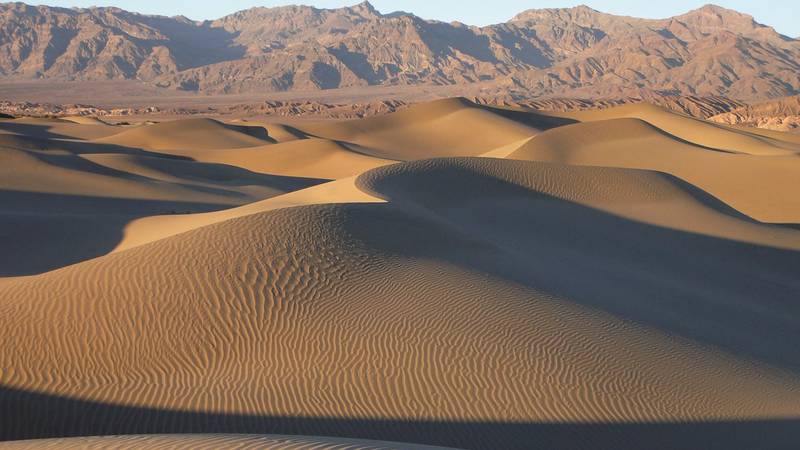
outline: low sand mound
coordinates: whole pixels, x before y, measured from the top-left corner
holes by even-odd
[[[131,147],[158,150],[185,149],[218,149],[262,146],[272,141],[263,127],[225,124],[213,119],[186,119],[141,126],[123,131],[119,133],[100,140],[99,142],[121,145]]]
[[[713,123],[670,111],[645,103],[640,103],[599,110],[591,110],[558,114],[564,117],[583,121],[605,120],[623,118],[636,118],[646,121],[664,131],[686,141],[699,145],[737,153],[768,156],[772,155],[777,156],[781,155],[788,156],[800,154],[800,145],[791,138],[781,139],[758,132],[754,132],[741,128],[728,127],[720,124]]]
[[[263,125],[268,131],[270,137],[280,143],[292,141],[299,139],[304,139],[308,137],[299,130],[292,126],[278,123],[268,123]],[[258,122],[254,122],[250,124],[258,124]]]
[[[785,448],[800,440],[800,355],[797,346],[796,293],[800,288],[796,231],[753,223],[704,193],[670,176],[652,172],[479,158],[456,158],[393,165],[372,170],[358,179],[359,186],[390,203],[304,206],[242,215],[39,276],[0,282],[0,367],[4,367],[0,394],[1,438],[148,433],[271,433],[340,436],[474,448],[652,449],[693,448]],[[669,216],[703,214],[713,221],[695,220],[696,231],[683,231]]]
[[[109,125],[108,123],[96,117],[88,116],[65,116],[60,119],[78,124],[91,125]]]
[[[541,133],[507,157],[514,159],[546,161],[568,164],[650,169],[672,174],[710,193],[741,212],[760,221],[778,223],[800,223],[800,185],[797,181],[800,173],[800,160],[795,156],[759,156],[731,153],[693,144],[665,132],[640,119],[623,118],[608,120],[600,120],[569,125]]]
[[[338,179],[357,175],[367,170],[397,162],[370,155],[369,150],[353,145],[322,139],[313,138],[309,139],[299,139],[281,143],[258,147],[184,152],[179,152],[175,154],[188,155],[198,161],[219,163],[243,168],[254,172],[289,176],[325,179]]]
[[[135,435],[129,436],[89,437],[54,439],[0,443],[0,450],[50,449],[69,450],[76,449],[107,449],[126,450],[201,449],[215,450],[219,449],[254,450],[384,450],[446,450],[445,448],[403,443],[320,437],[263,435]]]
[[[401,111],[378,117],[342,122],[331,122],[298,126],[303,132],[313,136],[357,144],[373,150],[375,156],[393,160],[410,160],[442,156],[476,156],[496,148],[531,137],[540,131],[565,123],[563,119],[532,113],[525,113],[480,106],[464,99],[457,98],[437,101],[413,106]]]
[[[61,195],[90,196],[125,199],[173,200],[183,199],[201,202],[219,202],[223,204],[235,204],[235,201],[226,200],[224,195],[216,195],[199,190],[194,192],[188,187],[177,184],[163,185],[152,180],[100,165],[76,155],[59,153],[55,154],[4,148],[0,153],[0,190]],[[10,206],[6,202],[3,207]]]
[[[79,139],[83,140],[103,138],[120,132],[120,128],[113,126],[99,123],[91,124],[80,124],[68,120],[56,119],[24,118],[16,119],[0,119],[0,130],[4,132],[26,135],[33,137],[52,139]]]

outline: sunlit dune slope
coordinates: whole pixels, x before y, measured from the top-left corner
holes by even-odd
[[[675,112],[668,111],[659,107],[645,103],[639,103],[598,110],[592,110],[562,113],[558,113],[559,116],[580,121],[589,121],[625,118],[637,118],[645,121],[674,136],[695,144],[732,152],[755,155],[795,155],[800,154],[800,146],[794,138],[790,136],[776,138],[776,134],[767,135],[759,130],[751,131],[747,129],[730,127],[705,121]]]
[[[134,147],[158,150],[181,149],[212,149],[249,147],[263,145],[271,141],[263,127],[235,125],[226,124],[213,119],[188,119],[158,123],[153,125],[142,125],[99,140],[101,142]]]
[[[126,225],[123,237],[114,251],[121,251],[206,226],[233,219],[273,210],[298,206],[340,203],[383,203],[382,199],[366,193],[358,188],[355,183],[356,177],[351,177],[327,183],[235,208],[201,214],[151,216],[135,220]]]
[[[541,133],[507,157],[515,159],[537,160],[569,164],[636,168],[656,170],[672,174],[712,194],[746,215],[765,222],[800,223],[800,184],[797,180],[800,173],[800,159],[797,155],[763,156],[733,153],[714,147],[705,147],[691,143],[637,118],[622,118],[586,122],[568,125]]]
[[[297,126],[306,134],[318,137],[348,142],[360,145],[371,150],[374,156],[395,160],[408,160],[444,156],[477,156],[495,148],[528,138],[543,130],[566,123],[566,120],[541,114],[529,114],[477,105],[465,99],[457,98],[437,101],[413,106],[404,110],[383,116],[343,122],[332,122]]]
[[[108,125],[108,123],[96,117],[86,116],[67,116],[60,119],[63,120],[79,124],[90,125]]]

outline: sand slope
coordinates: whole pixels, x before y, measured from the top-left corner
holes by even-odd
[[[305,449],[326,450],[446,450],[442,447],[435,447],[420,445],[386,442],[329,438],[320,437],[243,435],[142,435],[138,436],[122,436],[75,438],[26,441],[0,443],[0,448],[7,450],[40,449],[118,449],[154,450],[169,449],[173,450],[186,449],[231,449],[244,450],[248,449],[271,450],[300,450]]]
[[[226,164],[247,169],[254,172],[326,179],[337,179],[353,176],[373,168],[396,162],[391,160],[373,156],[359,146],[325,139],[312,138],[310,139],[299,139],[272,145],[237,149],[229,149],[181,152],[171,153],[189,156],[198,161]]]
[[[164,122],[151,125],[144,125],[101,139],[102,142],[120,145],[158,150],[178,149],[191,148],[196,149],[237,148],[263,145],[270,141],[266,132],[262,127],[234,125],[227,124],[211,119],[188,119],[186,120]]]
[[[570,112],[557,115],[581,121],[589,121],[620,118],[638,118],[646,121],[668,133],[692,143],[737,153],[768,156],[769,155],[796,155],[800,150],[796,140],[788,135],[779,139],[760,130],[753,130],[730,127],[715,123],[705,121],[644,103],[625,105],[607,109]]]
[[[283,208],[287,208],[299,206],[338,203],[381,203],[385,201],[359,189],[356,185],[356,177],[350,177],[305,189],[231,209],[200,214],[151,216],[132,221],[125,227],[124,236],[113,251],[120,251],[125,250],[199,228],[233,219]]]
[[[442,156],[477,156],[489,150],[533,136],[541,130],[565,123],[563,119],[537,114],[524,114],[478,105],[460,98],[437,101],[414,106],[392,114],[359,120],[298,126],[307,135],[353,143],[372,149],[374,156],[395,160],[409,160]]]
[[[354,425],[367,419],[425,422],[601,423],[753,421],[798,415],[800,381],[792,377],[800,358],[786,339],[798,330],[790,318],[798,285],[797,252],[751,243],[771,236],[772,227],[750,223],[672,177],[622,169],[584,168],[491,159],[449,159],[390,166],[368,172],[357,180],[362,188],[390,201],[386,204],[309,206],[252,214],[220,222],[37,277],[0,284],[2,314],[15,320],[0,333],[14,353],[2,353],[6,388],[111,405],[96,417],[93,404],[46,398],[35,403],[58,410],[55,417],[93,416],[80,430],[89,434],[196,431],[203,416],[178,416],[171,424],[135,421],[136,408],[248,417],[213,427],[212,431],[249,432],[283,422],[309,434],[331,434],[327,418],[349,419],[335,428],[345,435],[374,438],[373,431]],[[735,241],[646,223],[652,201],[668,209],[673,202],[741,225]],[[416,442],[477,448],[529,448],[537,442],[531,430],[508,434],[465,425],[457,436],[421,425]],[[35,432],[28,419],[8,421],[8,436],[20,437]],[[14,405],[21,394],[9,392],[0,405]],[[797,242],[799,231],[787,230],[786,242]],[[51,430],[64,430],[68,422],[53,420]],[[637,220],[637,205],[645,205],[644,220]]]
[[[69,120],[59,119],[19,118],[17,119],[0,119],[0,129],[3,133],[24,134],[32,134],[38,137],[47,138],[66,138],[86,140],[97,139],[113,135],[120,132],[121,128],[101,123],[77,123]]]
[[[543,116],[516,111],[488,110],[458,100],[419,106],[415,116],[398,113],[373,121],[324,124],[332,135],[320,137],[309,128],[294,141],[239,147],[221,124],[225,147],[151,149],[94,141],[79,149],[60,138],[13,137],[0,153],[14,170],[5,171],[0,236],[14,256],[3,260],[0,288],[0,440],[130,434],[201,433],[329,436],[475,449],[790,449],[800,438],[800,352],[794,342],[799,338],[800,240],[794,156],[740,151],[695,143],[642,118],[605,118],[537,127]],[[204,436],[89,438],[90,445],[170,447],[271,445],[272,436]],[[318,448],[410,448],[403,444],[359,443],[296,437],[278,445]],[[483,155],[396,161],[415,158],[428,152]],[[183,208],[193,214],[164,214],[164,205]]]
[[[766,156],[732,153],[713,147],[705,147],[687,142],[638,118],[621,118],[586,122],[569,125],[541,133],[511,154],[508,158],[547,161],[568,164],[621,167],[657,170],[672,174],[712,194],[746,215],[765,222],[788,223],[800,223],[800,183],[796,182],[800,169],[800,160],[796,155]]]
[[[240,166],[198,161],[178,154],[155,153],[138,148],[64,138],[46,137],[49,127],[40,123],[19,131],[27,134],[0,134],[0,239],[5,255],[0,264],[0,276],[31,275],[105,254],[119,244],[125,224],[140,217],[219,210],[257,201],[317,184],[322,181],[308,178],[256,173]],[[19,239],[20,232],[29,235],[30,239]],[[95,125],[75,125],[79,127],[95,127]]]

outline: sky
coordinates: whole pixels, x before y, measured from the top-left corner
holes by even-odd
[[[800,8],[797,0],[671,0],[667,1],[639,0],[593,0],[573,1],[547,0],[371,0],[372,5],[384,13],[400,10],[411,12],[423,18],[445,21],[458,21],[471,25],[487,25],[506,21],[525,9],[567,7],[585,4],[597,10],[614,14],[648,18],[664,18],[680,14],[710,2],[728,8],[734,9],[754,16],[758,22],[772,26],[779,32],[792,37],[800,37]],[[321,8],[333,8],[355,4],[362,0],[297,0],[293,1],[257,0],[231,0],[217,1],[195,0],[61,0],[41,1],[29,0],[27,2],[67,7],[114,6],[141,13],[167,15],[183,15],[195,20],[215,19],[239,10],[255,6],[279,6],[289,4],[306,4]]]

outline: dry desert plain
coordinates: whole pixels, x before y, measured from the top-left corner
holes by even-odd
[[[481,449],[792,449],[800,443],[800,136],[710,123],[645,104],[559,114],[495,108],[456,98],[415,105],[396,113],[359,120],[284,124],[199,118],[120,127],[89,119],[0,119],[0,441],[49,440],[0,443],[0,448],[215,448],[422,449],[428,446]]]

